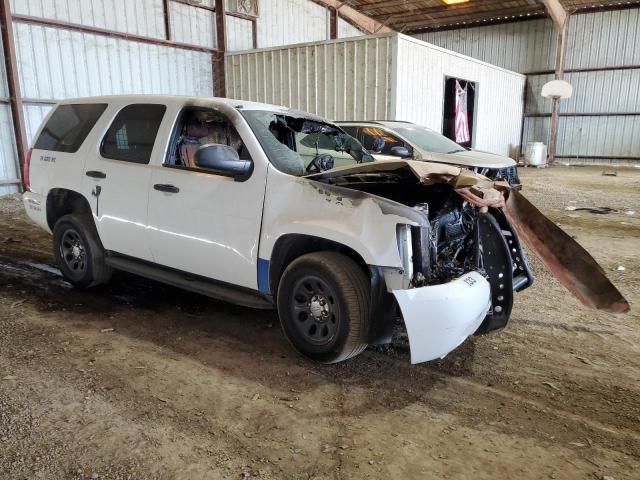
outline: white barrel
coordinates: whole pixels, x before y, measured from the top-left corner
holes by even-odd
[[[528,142],[526,146],[525,153],[525,165],[538,166],[545,165],[547,161],[547,148],[545,144],[541,142]]]

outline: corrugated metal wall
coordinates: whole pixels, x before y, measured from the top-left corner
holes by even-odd
[[[284,105],[321,115],[328,118],[345,120],[388,117],[390,113],[390,77],[394,36],[367,37],[261,50],[227,55],[226,60],[226,81],[228,97]]]
[[[247,50],[253,48],[253,40],[252,23],[251,21],[227,15],[226,17],[227,39],[226,51],[234,51]]]
[[[257,25],[258,29],[258,48],[288,45],[298,43],[327,40],[328,36],[328,12],[326,8],[308,0],[259,0],[259,12]]]
[[[365,35],[364,33],[354,26],[347,21],[341,18],[338,18],[338,38],[346,38]]]
[[[635,163],[640,155],[640,114],[640,9],[625,9],[612,11],[573,15],[570,19],[566,64],[566,69],[606,69],[599,71],[566,73],[566,79],[574,86],[574,98],[561,103],[561,113],[572,115],[560,117],[557,155],[563,160],[586,162]],[[422,34],[417,37],[433,43],[498,65],[533,74],[528,75],[526,117],[524,125],[523,146],[529,141],[548,142],[551,102],[540,97],[541,86],[554,77],[550,74],[538,74],[534,72],[553,70],[555,65],[555,34],[550,20],[534,20],[524,22]],[[594,159],[583,157],[604,157]]]
[[[213,48],[217,47],[216,42],[215,13],[205,9],[197,8],[170,0],[171,38],[177,42]]]
[[[474,148],[498,154],[516,156],[519,148],[524,97],[525,77],[519,74],[404,36],[400,36],[397,58],[397,84],[395,88],[395,113],[394,118],[424,125],[438,131],[442,131],[444,101],[444,85],[446,76],[477,82]]]
[[[163,0],[21,0],[11,0],[12,13],[63,21],[66,22],[97,27],[110,30],[155,38],[165,38],[165,32],[163,6]]]

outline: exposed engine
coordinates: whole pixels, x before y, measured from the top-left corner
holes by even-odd
[[[414,208],[429,216],[431,227],[429,234],[429,246],[431,262],[430,278],[426,279],[426,283],[433,284],[442,283],[476,268],[479,258],[476,226],[477,218],[477,210],[472,206],[462,202],[457,198],[451,197],[435,212],[430,212],[428,203],[416,204]]]

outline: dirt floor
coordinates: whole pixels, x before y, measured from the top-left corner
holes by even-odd
[[[88,292],[76,291],[63,281],[53,265],[50,237],[29,224],[17,197],[0,199],[0,479],[116,478],[157,479],[251,478],[268,479],[401,479],[640,479],[640,169],[620,169],[617,176],[602,176],[603,168],[523,169],[524,193],[596,257],[632,305],[632,312],[620,318],[582,308],[534,259],[535,285],[517,297],[510,325],[500,334],[470,339],[445,360],[411,367],[405,346],[369,350],[352,361],[333,366],[316,365],[296,355],[285,343],[275,314],[236,307],[124,274],[116,275],[110,285]],[[611,207],[620,211],[604,216],[565,207]]]

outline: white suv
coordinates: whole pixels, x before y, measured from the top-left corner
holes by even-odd
[[[285,335],[298,351],[321,362],[338,362],[362,352],[368,344],[389,342],[395,319],[401,314],[407,328],[413,363],[443,357],[470,335],[504,328],[511,312],[514,292],[528,287],[533,280],[516,236],[500,209],[479,209],[463,199],[453,187],[462,185],[461,168],[412,161],[378,162],[352,137],[324,119],[282,107],[226,99],[153,96],[117,96],[66,100],[52,110],[37,135],[25,175],[29,190],[24,195],[25,210],[38,225],[53,233],[54,253],[63,275],[74,285],[84,289],[107,281],[115,268],[235,303],[258,308],[277,308]],[[466,180],[480,178],[467,171]]]

